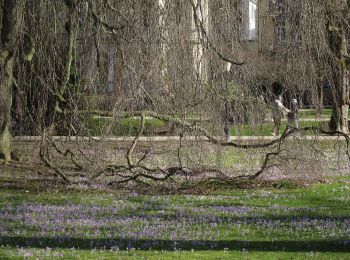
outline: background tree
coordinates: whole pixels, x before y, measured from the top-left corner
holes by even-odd
[[[332,69],[332,81],[334,85],[334,101],[332,113],[332,117],[330,123],[330,128],[334,130],[338,130],[345,133],[349,133],[348,117],[350,100],[350,57],[349,52],[350,30],[349,20],[350,18],[350,1],[338,0],[333,1],[326,1],[326,14],[327,24],[326,22],[329,48],[332,55],[329,62]]]
[[[301,2],[285,0],[279,1],[275,11],[275,23],[278,39],[274,58],[277,62],[274,71],[279,71],[279,68],[284,68],[279,72],[286,88],[290,94],[297,96],[301,105],[306,101],[311,105],[319,109],[322,107],[322,88],[326,85],[331,85],[333,98],[332,107],[332,117],[329,125],[331,130],[337,130],[345,133],[349,132],[348,126],[349,84],[348,59],[349,29],[348,19],[350,10],[348,1],[325,1],[321,0],[315,1],[307,1]]]

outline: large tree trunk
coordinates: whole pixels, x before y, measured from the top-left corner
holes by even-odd
[[[10,130],[11,122],[12,91],[13,79],[13,71],[17,47],[21,24],[21,19],[23,8],[23,0],[0,0],[0,26],[1,30],[0,55],[0,157],[6,161],[11,160],[11,152],[12,138]]]
[[[329,37],[329,44],[334,57],[333,66],[333,77],[334,91],[333,96],[334,98],[332,114],[330,122],[330,126],[331,130],[341,131],[345,133],[349,133],[349,126],[348,122],[349,118],[348,114],[350,101],[350,76],[348,60],[349,60],[348,45],[347,25],[344,24],[349,14],[349,4],[336,0],[329,6],[328,13],[328,22],[327,26]]]
[[[350,83],[350,75],[349,70],[342,64],[337,64],[338,71],[333,73],[333,80],[335,85],[333,95],[333,103],[332,114],[330,122],[330,126],[331,130],[344,132],[345,133],[349,133],[349,126],[348,122],[349,118],[348,114],[349,112]]]
[[[350,89],[349,78],[350,74],[348,69],[343,69],[341,72],[339,86],[336,86],[335,92],[335,96],[332,113],[330,124],[331,130],[341,131],[345,133],[349,133],[349,126],[348,122],[349,118],[348,114],[349,112],[349,101]]]

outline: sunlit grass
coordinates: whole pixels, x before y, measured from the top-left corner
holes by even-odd
[[[230,134],[233,136],[270,136],[272,135],[272,131],[274,126],[272,122],[268,123],[252,125],[235,125],[231,126],[230,130]],[[309,120],[311,121],[299,121],[299,128],[310,127],[320,127],[324,129],[327,129],[327,122],[321,122],[315,121]],[[287,121],[282,121],[280,129],[280,133],[281,133],[285,130],[287,126]],[[309,132],[305,132],[302,134],[310,135],[314,135],[315,133],[311,131],[307,131]]]
[[[127,118],[116,121],[109,117],[104,117],[94,116],[90,119],[88,127],[90,135],[97,135],[110,134],[116,136],[133,136],[138,133],[140,124],[140,118]],[[322,115],[318,115],[316,109],[307,109],[299,111],[299,117],[300,119],[299,124],[300,128],[314,126],[326,128],[331,114],[331,109],[324,109]],[[266,122],[268,123],[240,125],[231,125],[231,135],[246,136],[270,136],[273,128],[273,122]],[[156,134],[156,130],[165,125],[163,121],[153,118],[146,118],[145,123],[145,127],[143,135],[148,136]],[[281,133],[286,128],[287,122],[283,120],[281,127]],[[187,120],[192,121],[191,116],[199,119],[198,115],[195,114],[188,116]],[[322,121],[317,121],[314,119],[322,119]],[[313,134],[310,131],[308,134]],[[208,124],[210,120],[205,123]]]

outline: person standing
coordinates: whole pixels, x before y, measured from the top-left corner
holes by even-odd
[[[297,130],[298,128],[298,106],[297,99],[292,99],[291,102],[290,111],[287,115],[288,119],[288,127],[291,127],[292,125],[292,123]]]
[[[284,118],[287,114],[291,112],[290,110],[283,105],[282,100],[282,96],[280,95],[278,95],[272,103],[272,114],[274,125],[274,127],[272,131],[272,135],[274,136],[278,136],[282,118]]]

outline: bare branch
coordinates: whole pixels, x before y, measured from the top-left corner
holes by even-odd
[[[198,17],[197,10],[197,8],[193,0],[189,0],[189,1],[192,6],[195,22],[196,25],[199,30],[203,35],[204,36],[206,41],[208,44],[222,60],[230,63],[234,65],[241,66],[245,64],[245,62],[238,62],[228,58],[225,56],[220,52],[218,50],[210,40],[204,27],[203,24],[202,20]],[[202,38],[202,42],[203,46],[207,46],[204,44],[204,40]]]

